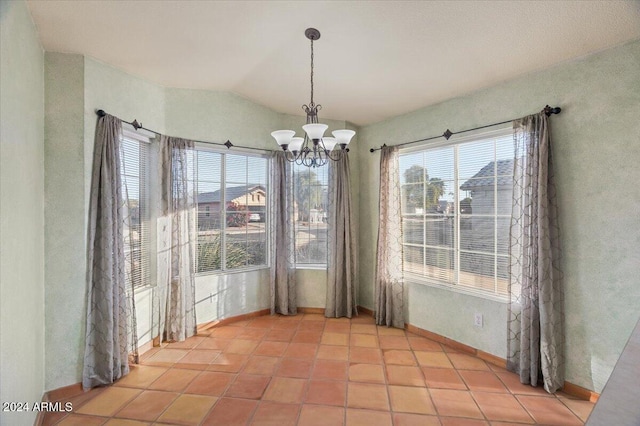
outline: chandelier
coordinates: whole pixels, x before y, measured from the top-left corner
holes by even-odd
[[[356,131],[346,129],[333,131],[333,137],[325,137],[324,134],[329,126],[318,122],[318,111],[322,109],[321,105],[314,104],[314,88],[313,84],[314,70],[314,58],[313,43],[320,38],[320,32],[314,28],[309,28],[305,31],[305,35],[311,42],[311,72],[310,76],[311,90],[310,104],[301,106],[306,114],[306,125],[302,126],[305,133],[304,138],[295,136],[295,130],[278,130],[270,133],[284,151],[286,159],[290,162],[309,167],[319,167],[327,164],[329,160],[335,161],[339,160],[344,152],[348,152],[347,147]]]

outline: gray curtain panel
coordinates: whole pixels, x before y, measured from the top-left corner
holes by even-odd
[[[195,180],[195,154],[193,141],[172,137],[160,136],[161,211],[157,221],[158,235],[158,281],[154,293],[153,313],[154,335],[162,341],[182,341],[196,333],[195,288],[196,223]]]
[[[510,267],[508,339],[507,368],[520,375],[520,382],[536,386],[541,377],[546,392],[553,393],[564,385],[564,294],[562,284],[562,276],[559,266],[560,249],[558,231],[556,193],[550,147],[548,118],[543,112],[514,121],[515,167],[512,216],[510,230],[511,262]]]
[[[346,317],[350,318],[357,313],[356,286],[356,272],[357,268],[356,255],[357,247],[354,230],[356,225],[352,218],[352,207],[350,185],[349,159],[348,153],[344,152],[338,161],[331,162],[329,176],[329,216],[328,239],[329,248],[328,259],[328,274],[325,313],[325,317]]]
[[[403,253],[402,240],[401,193],[399,178],[398,148],[383,146],[381,151],[380,170],[379,229],[378,233],[376,267],[375,277],[376,303],[375,316],[376,324],[404,328],[404,286],[402,257]]]
[[[95,141],[89,211],[87,275],[88,285],[87,322],[82,385],[86,389],[112,383],[129,372],[128,357],[128,345],[131,320],[131,314],[125,281],[125,271],[123,207],[122,186],[120,172],[120,144],[122,129],[122,122],[114,116],[106,115],[98,119]],[[132,345],[137,346],[137,342],[132,338]]]
[[[295,271],[294,260],[295,251],[293,210],[294,206],[290,163],[286,160],[284,152],[277,152],[273,154],[270,181],[272,196],[270,201],[271,245],[270,294],[271,314],[295,315],[297,311]]]

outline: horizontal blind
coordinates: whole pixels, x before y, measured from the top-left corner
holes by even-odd
[[[137,140],[132,138],[124,137],[121,142],[121,176],[122,184],[125,256],[127,288],[143,287],[150,284],[150,222],[148,168],[149,146],[148,141]]]

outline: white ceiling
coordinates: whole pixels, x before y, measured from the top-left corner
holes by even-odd
[[[407,112],[485,87],[574,58],[640,38],[640,1],[243,1],[82,1],[32,0],[28,3],[45,50],[84,54],[164,86],[231,91],[280,112],[301,115],[300,105],[309,102],[310,43],[304,36],[305,28],[314,27],[322,31],[321,39],[315,42],[315,101],[323,106],[321,117],[345,120],[364,125]]]

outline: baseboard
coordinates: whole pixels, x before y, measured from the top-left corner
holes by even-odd
[[[361,313],[372,316],[374,316],[374,312],[371,310],[365,307],[361,306],[357,306],[358,312]]]
[[[314,314],[325,315],[325,310],[324,308],[310,307],[298,307],[297,310],[298,313],[307,314]]]
[[[505,359],[472,347],[436,333],[414,326],[410,324],[406,324],[405,329],[410,332],[440,343],[465,353],[476,356],[493,365],[506,369],[507,363]],[[565,381],[562,390],[565,393],[576,398],[596,403],[600,394],[569,382]]]

